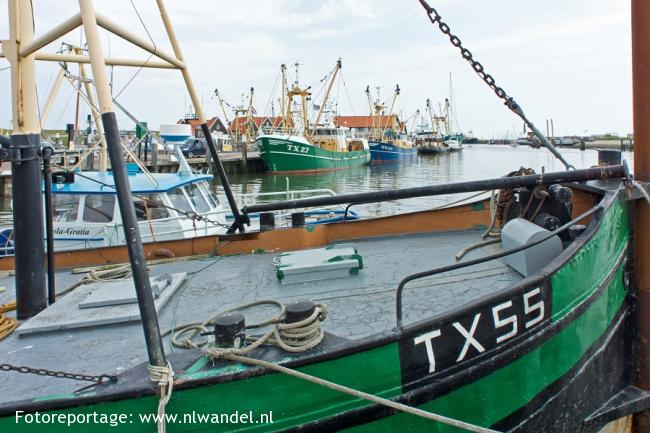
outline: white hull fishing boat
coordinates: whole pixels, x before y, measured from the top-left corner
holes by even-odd
[[[155,243],[227,234],[234,220],[233,214],[225,207],[213,190],[213,175],[181,171],[174,173],[150,173],[141,171],[135,164],[127,164],[128,177],[131,187],[138,226],[144,243]],[[123,223],[116,201],[116,190],[111,171],[103,172],[64,172],[54,173],[51,191],[52,199],[53,243],[55,251],[82,250],[124,245]],[[329,189],[292,190],[245,194],[238,196],[238,202],[252,204],[259,200],[263,201],[276,198],[334,196],[335,192]],[[338,221],[343,218],[354,220],[360,217],[351,210],[347,214],[339,207],[304,210],[306,226]],[[14,254],[13,225],[0,228],[0,256]],[[275,212],[272,225],[280,227],[292,224],[290,213]],[[249,215],[250,229],[257,230],[260,224],[260,214]],[[179,153],[178,158],[186,164],[183,155]],[[160,255],[170,254],[161,248]]]

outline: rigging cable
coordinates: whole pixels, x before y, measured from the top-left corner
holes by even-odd
[[[147,65],[153,56],[153,54],[150,54],[145,61],[143,65],[139,67],[136,71],[117,94],[115,95],[113,99],[117,99],[130,85],[140,73]],[[141,24],[154,47],[154,51],[157,51],[157,46],[139,12],[133,1],[134,0],[129,0]]]
[[[278,83],[279,83],[280,79],[281,71],[278,71],[275,81],[268,100],[263,113],[268,118],[269,109],[273,99],[273,97],[276,91]]]
[[[341,77],[341,81],[343,82],[343,86],[351,109],[353,115],[355,115],[355,112],[350,95],[345,81],[342,74],[342,71],[340,71]]]

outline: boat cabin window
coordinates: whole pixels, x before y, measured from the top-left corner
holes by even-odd
[[[191,206],[181,188],[177,188],[167,193],[173,207],[183,212],[193,212]]]
[[[194,207],[198,213],[204,213],[209,212],[210,208],[207,202],[200,191],[198,186],[195,184],[191,184],[184,187],[188,196]]]
[[[316,129],[314,136],[315,135],[337,135],[337,130],[335,129],[321,128]]]
[[[115,195],[111,194],[95,194],[91,195],[87,195],[84,202],[82,218],[84,222],[99,223],[106,223],[112,221],[113,219],[115,207]]]
[[[77,220],[78,214],[79,204],[81,200],[81,196],[76,194],[52,194],[53,210],[53,220],[57,222],[72,222]]]
[[[212,208],[217,208],[219,204],[219,200],[206,182],[203,182],[199,184],[201,189],[202,189],[210,204]]]
[[[168,208],[163,204],[162,197],[158,194],[149,194],[145,195],[139,195],[135,196],[134,205],[137,220],[142,221],[169,218],[170,214]]]

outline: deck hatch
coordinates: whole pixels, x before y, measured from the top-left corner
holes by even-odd
[[[53,304],[23,324],[16,331],[18,335],[35,334],[45,332],[66,331],[71,329],[84,328],[84,329],[112,324],[134,322],[140,321],[140,313],[137,303],[128,303],[129,298],[135,298],[135,289],[132,283],[126,284],[124,280],[119,280],[112,282],[94,283],[78,287],[59,299]],[[154,304],[158,312],[169,300],[186,279],[187,273],[177,273],[165,274],[150,279],[152,288],[154,292]],[[122,298],[116,298],[110,293],[120,285],[131,291],[122,293]],[[93,308],[80,308],[82,303],[89,299],[95,301]],[[104,303],[109,299],[118,299],[119,303],[109,304]],[[101,296],[94,298],[92,296],[101,292]],[[155,296],[156,290],[159,296]]]
[[[318,248],[309,250],[285,253],[275,257],[273,263],[276,269],[276,275],[279,281],[284,284],[291,283],[297,283],[347,277],[357,274],[363,267],[363,261],[354,244],[337,244],[322,248]]]

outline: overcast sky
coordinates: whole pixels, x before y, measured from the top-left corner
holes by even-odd
[[[191,73],[208,115],[222,114],[212,94],[216,87],[230,104],[239,104],[241,94],[254,86],[256,112],[264,114],[281,63],[301,63],[300,78],[303,84],[317,83],[332,67],[338,57],[342,57],[344,83],[334,89],[340,114],[368,114],[364,91],[367,85],[381,87],[382,99],[386,99],[398,83],[402,91],[395,110],[407,119],[418,109],[424,110],[426,98],[441,103],[449,94],[450,72],[459,127],[483,138],[517,134],[523,126],[478,78],[444,36],[431,25],[417,0],[209,0],[167,0],[167,5]],[[632,130],[631,93],[630,1],[616,0],[490,0],[430,0],[454,32],[541,129],[545,129],[546,119],[553,118],[556,135],[614,132],[628,133]],[[161,123],[174,123],[183,116],[189,103],[179,71],[142,70],[117,99],[137,117],[157,129]],[[76,0],[34,0],[37,35],[76,12]],[[147,39],[146,33],[129,0],[94,1],[98,10]],[[155,42],[171,52],[153,0],[133,0]],[[46,126],[50,128],[64,128],[75,116],[70,85],[64,86]],[[148,55],[103,32],[104,54],[146,59]],[[0,128],[11,126],[9,70],[0,71]],[[56,71],[56,64],[42,62],[38,67],[38,88],[42,106]],[[118,93],[138,70],[134,68],[114,68],[114,93]],[[0,39],[8,38],[7,0],[0,0]],[[79,29],[45,49],[56,52],[61,41],[80,43]],[[132,128],[131,122],[120,115],[121,128]],[[9,64],[0,59],[0,70]]]

